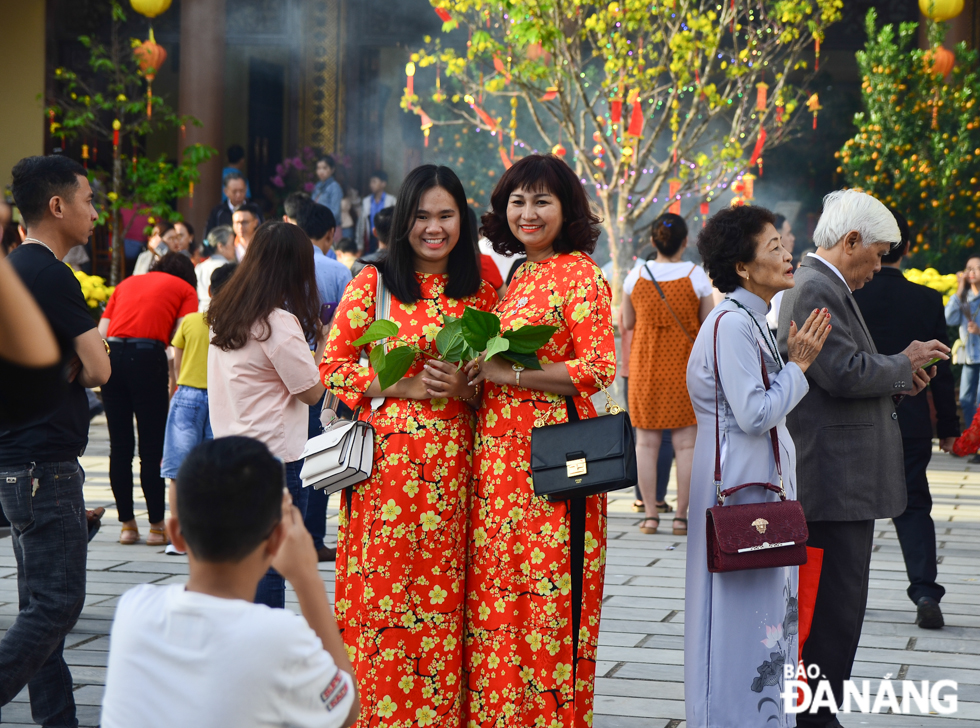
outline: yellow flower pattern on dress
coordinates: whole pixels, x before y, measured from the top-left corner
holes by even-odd
[[[466,578],[466,622],[464,658],[468,687],[463,723],[468,728],[551,726],[571,728],[591,727],[596,653],[605,563],[605,496],[593,496],[580,501],[551,503],[534,496],[529,464],[531,428],[540,413],[550,425],[568,420],[566,398],[515,386],[487,384],[479,417]],[[516,274],[504,300],[495,308],[505,331],[525,323],[555,325],[559,330],[538,354],[542,362],[564,362],[580,396],[572,398],[580,419],[597,415],[588,398],[598,390],[597,382],[609,387],[616,373],[610,290],[598,267],[584,253],[559,254],[541,263],[525,263]]]
[[[354,670],[363,708],[357,726],[425,726],[457,728],[461,725],[463,673],[462,658],[467,500],[472,478],[474,416],[466,403],[446,399],[422,401],[387,398],[371,419],[375,432],[375,462],[372,478],[343,493],[339,525],[336,570],[336,615]],[[320,368],[322,382],[351,407],[361,407],[361,420],[371,414],[370,401],[362,396],[376,376],[372,368],[359,365],[361,350],[351,345],[375,318],[376,269],[368,266],[349,284],[340,303]],[[461,317],[467,305],[489,311],[497,298],[487,283],[475,296],[451,302],[443,293],[447,276],[419,276],[424,300],[406,306],[393,299],[389,317],[401,326],[400,334],[437,357],[433,338],[445,314]],[[416,361],[407,376],[420,374],[424,362]]]

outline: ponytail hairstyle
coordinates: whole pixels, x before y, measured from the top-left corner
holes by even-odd
[[[677,253],[688,236],[688,228],[683,218],[675,213],[664,213],[654,220],[651,227],[651,238],[658,251],[665,256],[671,257]]]

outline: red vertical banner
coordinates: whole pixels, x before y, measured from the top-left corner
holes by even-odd
[[[674,199],[678,197],[678,193],[681,187],[681,180],[673,177],[669,182],[670,197],[672,202],[669,208],[669,212],[680,215],[681,209],[681,203],[680,199]]]

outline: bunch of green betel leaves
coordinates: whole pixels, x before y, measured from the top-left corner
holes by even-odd
[[[458,364],[458,368],[485,352],[485,360],[498,356],[529,369],[542,369],[536,352],[547,343],[557,328],[545,325],[527,325],[501,333],[501,320],[494,314],[467,307],[462,317],[444,316],[444,324],[435,337],[436,348],[441,356],[436,357],[404,338],[398,337],[400,325],[388,320],[377,320],[352,344],[359,347],[379,341],[384,343],[373,348],[369,358],[383,391],[403,378],[419,356]]]

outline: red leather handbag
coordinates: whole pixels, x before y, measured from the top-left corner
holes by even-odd
[[[805,564],[807,560],[806,546],[808,531],[802,505],[796,500],[787,500],[782,484],[782,475],[776,427],[769,430],[776,467],[781,481],[780,487],[770,483],[746,483],[723,490],[720,453],[717,340],[719,322],[726,312],[722,312],[716,319],[714,327],[714,354],[716,425],[716,447],[714,481],[717,497],[717,505],[706,510],[707,567],[711,574],[751,569],[779,567]],[[778,494],[781,501],[724,506],[725,498],[740,490],[752,487],[759,487]],[[760,346],[760,358],[763,380],[767,390],[771,386]]]

